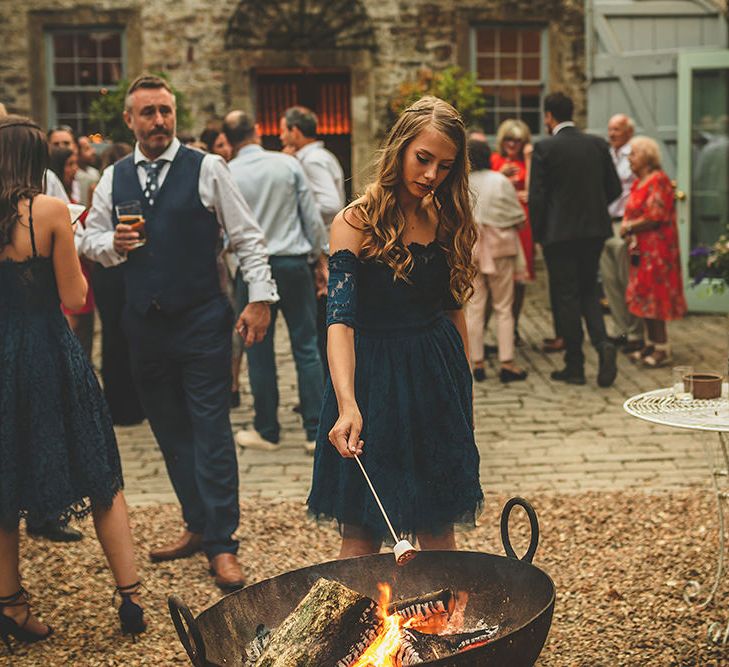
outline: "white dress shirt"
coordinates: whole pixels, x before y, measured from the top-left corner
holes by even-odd
[[[325,148],[323,141],[314,141],[304,146],[296,152],[295,156],[300,161],[310,185],[323,220],[328,231],[335,216],[345,205],[344,176],[342,168],[334,154]]]
[[[575,123],[572,121],[565,121],[558,124],[553,128],[552,132],[552,136],[556,135],[558,132],[565,128],[570,127],[575,127]]]
[[[218,221],[229,239],[230,246],[238,259],[243,277],[248,286],[250,301],[275,302],[279,299],[275,283],[272,278],[264,236],[248,205],[233,181],[225,161],[219,156],[206,153],[202,162],[198,187],[200,200],[204,207],[215,213]],[[113,248],[112,196],[113,164],[104,171],[93,195],[93,204],[86,221],[86,229],[82,243],[83,254],[107,267],[116,265],[126,261],[126,254],[117,253]],[[168,147],[156,160],[165,160],[159,171],[158,182],[160,188],[181,145],[178,139],[174,138]],[[142,163],[149,161],[136,144],[134,152],[134,159],[141,188],[144,189],[147,175]]]
[[[273,256],[299,256],[311,253],[317,258],[327,243],[327,232],[301,164],[294,157],[275,151],[264,150],[258,143],[244,145],[228,164],[233,179],[245,199],[249,202],[266,238],[269,253]]]
[[[628,157],[631,151],[630,143],[628,142],[616,151],[611,145],[610,149],[610,153],[622,186],[622,193],[620,197],[612,202],[608,208],[609,214],[611,218],[622,218],[624,213],[624,209],[630,193],[635,177],[631,169]]]

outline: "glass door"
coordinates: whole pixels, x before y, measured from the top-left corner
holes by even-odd
[[[702,246],[711,246],[723,235],[729,235],[729,50],[713,52],[679,54],[678,137],[678,176],[676,193],[683,276],[686,296],[690,310],[700,312],[729,312],[729,288],[718,294],[707,279],[694,286],[696,276],[691,275],[688,262],[691,252]]]

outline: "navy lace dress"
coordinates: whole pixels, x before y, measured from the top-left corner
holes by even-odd
[[[413,538],[419,531],[437,534],[454,523],[474,523],[484,499],[479,480],[479,454],[475,444],[472,420],[472,380],[462,341],[457,329],[443,311],[457,307],[449,292],[449,269],[444,251],[436,241],[428,245],[410,244],[415,264],[407,281],[393,279],[393,271],[384,263],[360,260],[348,250],[337,252],[329,259],[328,324],[339,322],[355,328],[355,396],[363,418],[363,449],[362,460],[399,536]],[[366,528],[377,537],[391,543],[387,527],[354,459],[343,458],[330,443],[327,435],[339,416],[336,398],[330,379],[325,390],[315,454],[312,488],[307,504],[312,515]]]
[[[110,506],[114,496],[123,486],[120,462],[110,415],[97,380],[80,344],[69,328],[61,310],[51,258],[37,255],[31,214],[30,226],[33,256],[24,261],[0,260],[0,525],[10,530],[16,527],[21,516],[30,516],[34,522],[59,519],[65,524],[72,516],[82,516],[90,511],[89,499],[102,506]]]

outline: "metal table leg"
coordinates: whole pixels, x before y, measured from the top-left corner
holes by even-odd
[[[719,432],[719,464],[713,451],[714,447],[708,442],[705,443],[705,450],[716,498],[719,527],[719,545],[716,569],[713,584],[705,600],[696,605],[697,609],[705,609],[713,600],[720,585],[724,570],[725,548],[725,531],[724,502],[729,496],[729,491],[722,489],[729,477],[729,434]],[[729,640],[729,619],[725,622],[714,622],[709,625],[707,632],[707,643],[725,646]],[[684,588],[684,599],[690,603],[695,603],[696,599],[702,596],[702,586],[696,581],[689,581]],[[724,485],[720,484],[720,480],[724,480]]]

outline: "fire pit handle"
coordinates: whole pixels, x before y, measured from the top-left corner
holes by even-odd
[[[515,505],[521,506],[526,512],[530,522],[531,532],[529,548],[521,560],[531,563],[536,552],[539,540],[539,526],[536,512],[528,501],[519,497],[515,497],[508,500],[502,511],[501,520],[501,532],[502,542],[505,551],[508,557],[519,560],[519,558],[512,547],[509,535],[509,519],[511,511]]]
[[[203,667],[207,664],[205,646],[200,631],[194,618],[190,610],[180,598],[176,596],[169,596],[168,601],[168,605],[172,620],[180,640],[188,655],[192,663],[196,667]]]

